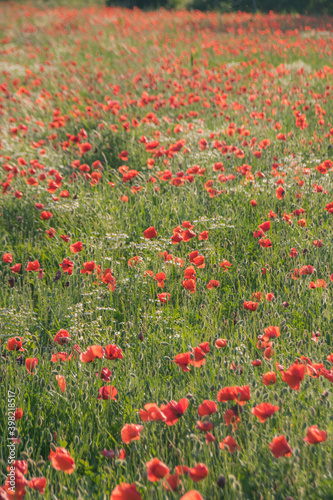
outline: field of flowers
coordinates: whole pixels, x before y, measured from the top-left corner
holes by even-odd
[[[0,499],[65,499],[158,500],[333,499],[333,312],[333,187],[333,66],[333,19],[285,15],[215,14],[158,11],[147,13],[100,7],[73,10],[64,6],[49,10],[14,4],[0,4],[0,42],[0,240],[0,394]]]

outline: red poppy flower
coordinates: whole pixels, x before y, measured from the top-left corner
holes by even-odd
[[[301,381],[304,379],[305,374],[305,370],[306,368],[304,364],[298,364],[294,363],[296,364],[291,365],[287,371],[281,371],[282,375],[282,380],[288,384],[291,388],[295,390],[299,390]]]
[[[216,412],[217,412],[217,406],[215,402],[210,400],[204,400],[202,404],[200,404],[198,408],[198,413],[200,417],[213,414]]]
[[[256,311],[259,303],[250,301],[245,301],[243,305],[244,309],[247,310]]]
[[[160,293],[162,294],[158,294],[157,296],[160,301],[160,302],[164,303],[168,303],[170,299],[170,294],[168,293]]]
[[[193,351],[193,359],[191,359],[190,364],[195,367],[199,367],[204,365],[206,363],[205,354],[200,347],[196,347]]]
[[[147,228],[143,233],[144,237],[147,239],[152,239],[156,237],[157,236],[157,232],[154,226]]]
[[[68,474],[72,474],[75,469],[75,460],[71,457],[69,452],[65,449],[61,447],[57,447],[55,451],[51,450],[50,453],[49,458],[54,469],[61,471],[63,471]]]
[[[191,352],[187,352],[185,353],[181,353],[176,355],[174,361],[184,372],[188,372],[189,370],[189,365],[191,361]]]
[[[208,284],[207,285],[207,289],[217,288],[221,285],[220,284],[218,280],[210,280]]]
[[[217,339],[215,343],[216,348],[219,348],[226,347],[228,341],[226,340],[228,339]]]
[[[125,444],[129,444],[132,441],[136,441],[140,439],[140,434],[143,429],[143,425],[131,424],[125,424],[122,429],[121,432],[121,436],[122,440]]]
[[[21,408],[17,408],[15,412],[15,421],[16,421],[20,420],[23,416],[23,409]]]
[[[83,247],[82,243],[83,242],[79,241],[75,243],[71,245],[70,244],[70,249],[73,254],[74,252],[74,254],[82,251]]]
[[[193,467],[188,470],[188,474],[192,480],[192,481],[197,482],[201,481],[202,480],[207,476],[209,472],[208,468],[205,464],[201,463],[199,463],[194,467]]]
[[[38,359],[36,358],[27,358],[25,362],[26,370],[27,368],[28,373],[32,374],[35,368],[38,364]]]
[[[106,359],[110,360],[123,359],[122,349],[116,346],[118,345],[110,344],[105,347],[105,355]]]
[[[271,371],[272,372],[268,372],[262,376],[262,381],[265,386],[268,386],[276,383],[276,376],[275,372]]]
[[[309,444],[318,444],[318,443],[326,441],[327,437],[327,435],[326,431],[322,430],[322,431],[319,430],[317,425],[313,425],[308,428],[307,435],[303,440]]]
[[[240,449],[240,448],[236,442],[236,440],[231,436],[227,436],[223,441],[219,443],[220,450],[221,449],[227,449],[231,454],[235,452],[236,449]]]
[[[68,273],[68,275],[72,275],[74,266],[74,263],[68,259],[66,258],[64,258],[62,263],[58,266],[62,267],[62,269],[64,273]]]
[[[12,263],[13,259],[11,254],[9,253],[5,253],[2,258],[3,262],[8,263]]]
[[[271,326],[270,326],[264,329],[265,334],[262,336],[263,340],[267,342],[272,338],[276,337],[277,339],[280,335],[280,331],[279,327]]]
[[[214,426],[211,422],[207,421],[204,422],[198,421],[197,422],[196,428],[200,430],[200,431],[207,432],[213,429],[214,427]]]
[[[24,350],[22,347],[23,342],[23,338],[21,337],[12,337],[14,338],[9,338],[7,342],[7,349],[10,351],[19,351],[23,352]]]
[[[47,482],[46,478],[44,477],[33,477],[28,483],[28,487],[37,491],[40,491],[38,492],[44,495]]]
[[[271,225],[270,221],[267,221],[263,223],[258,226],[263,232],[267,232],[270,228],[270,223]]]
[[[163,421],[165,420],[165,416],[160,409],[156,403],[149,403],[144,406],[144,409],[140,409],[139,413],[141,420],[145,422],[152,421]]]
[[[56,379],[58,383],[60,389],[64,394],[66,390],[66,382],[64,377],[60,375],[56,375]]]
[[[224,272],[225,272],[229,269],[228,268],[232,267],[232,265],[229,261],[225,260],[223,260],[220,265],[220,267],[222,267]]]
[[[237,428],[237,423],[240,422],[240,418],[238,414],[232,409],[227,409],[224,415],[224,418],[226,425],[232,425],[234,430]]]
[[[55,342],[59,344],[60,345],[66,344],[69,341],[70,337],[69,332],[66,330],[59,330],[55,336],[53,340]]]
[[[288,443],[287,443],[286,439],[284,435],[274,437],[271,443],[270,442],[269,447],[275,458],[279,458],[284,456],[289,457],[292,455],[292,450]]]
[[[16,264],[10,268],[12,272],[17,273],[21,270],[21,264],[19,263],[17,264]]]
[[[88,346],[86,351],[80,354],[80,361],[84,363],[88,363],[94,361],[95,357],[100,359],[104,357],[104,350],[102,346],[94,345],[92,346]]]
[[[104,386],[100,388],[99,391],[97,399],[109,400],[116,400],[116,396],[118,393],[117,389],[115,387],[111,386]]]
[[[148,480],[152,482],[157,482],[168,474],[170,470],[163,462],[156,458],[153,458],[152,460],[146,463]]]
[[[29,262],[28,263],[26,270],[27,271],[38,271],[40,267],[40,265],[38,261],[36,260],[37,261]]]
[[[161,407],[161,411],[162,411],[166,418],[165,423],[170,426],[174,425],[184,414],[188,406],[189,402],[185,397],[178,402],[176,401],[170,401],[166,406],[162,405]]]
[[[285,192],[284,188],[281,186],[279,186],[276,191],[276,197],[280,200],[282,200],[284,198]]]
[[[209,232],[210,231],[204,231],[198,235],[200,236],[198,237],[199,241],[203,241],[208,240]]]
[[[204,500],[200,493],[197,491],[195,490],[191,490],[188,492],[179,499],[181,500]]]
[[[119,485],[117,485],[111,494],[110,500],[142,500],[142,498],[140,494],[137,490],[135,484],[122,483]]]
[[[43,211],[40,216],[41,219],[44,220],[49,220],[52,216],[53,218],[53,214],[51,212],[47,211]]]
[[[84,269],[79,271],[82,274],[91,274],[95,268],[96,266],[95,262],[91,261],[83,263]]]
[[[194,293],[196,289],[195,279],[188,279],[183,281],[182,280],[182,285],[185,289],[191,291],[189,292]]]
[[[277,411],[279,410],[279,407],[273,405],[269,403],[261,403],[257,406],[251,409],[251,413],[257,417],[261,421],[259,422],[264,423],[268,417],[269,418],[272,415]]]

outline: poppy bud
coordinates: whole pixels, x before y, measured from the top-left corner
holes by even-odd
[[[21,216],[19,216],[18,215],[17,220],[19,223],[23,221],[21,220],[23,220]]]
[[[138,338],[141,342],[142,341],[144,340],[144,336],[142,331],[141,331],[138,336]]]
[[[289,302],[285,301],[287,302],[283,302],[283,306],[286,308],[289,307]]]
[[[190,393],[186,395],[186,399],[192,399],[193,397],[194,396]]]
[[[327,391],[325,391],[322,393],[322,397],[327,397],[329,395],[329,391],[325,390]]]
[[[67,281],[64,286],[67,287],[69,287],[69,283],[70,285],[69,281]]]
[[[16,357],[16,362],[19,363],[17,364],[21,366],[24,362],[24,359],[22,354],[21,357],[20,355],[17,359]]]
[[[59,269],[56,273],[53,281],[55,282],[61,279],[61,272]]]
[[[9,286],[12,288],[13,288],[15,284],[15,280],[14,278],[10,278],[8,281]]]
[[[216,263],[215,265],[214,263],[212,267],[215,269],[217,267]]]
[[[213,392],[215,391],[215,387],[213,384],[210,389],[212,393]]]
[[[218,479],[217,482],[218,487],[222,489],[224,489],[226,481],[225,477],[221,474]]]
[[[308,251],[306,248],[303,250],[303,255],[305,255]]]

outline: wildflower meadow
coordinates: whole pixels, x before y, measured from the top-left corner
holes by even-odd
[[[0,499],[95,500],[268,500],[333,499],[333,296],[333,103],[333,18],[286,14],[214,13],[157,10],[151,13],[114,7],[40,7],[11,3],[0,3],[0,394]]]

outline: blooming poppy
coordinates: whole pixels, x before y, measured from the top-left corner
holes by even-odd
[[[228,409],[224,414],[224,418],[226,425],[232,425],[234,430],[237,428],[237,423],[240,422],[240,418],[238,414],[235,411],[235,409]]]
[[[152,239],[156,237],[157,236],[157,232],[154,226],[147,228],[143,233],[144,237],[147,239]]]
[[[199,367],[204,365],[206,362],[205,356],[205,352],[199,347],[195,347],[193,351],[193,359],[190,360],[190,364],[195,367]]]
[[[262,381],[265,386],[268,386],[276,383],[276,376],[275,372],[271,371],[272,372],[268,372],[262,375]]]
[[[20,420],[23,416],[23,409],[21,408],[17,408],[15,411],[15,416],[14,414],[15,420],[16,421]]]
[[[187,352],[185,353],[181,353],[176,355],[174,361],[184,372],[188,372],[189,370],[189,365],[191,361],[191,352]]]
[[[149,403],[144,406],[144,409],[140,409],[139,413],[141,420],[145,422],[152,421],[164,421],[166,417],[165,416],[160,409],[156,403]]]
[[[178,401],[170,401],[166,406],[162,405],[161,410],[165,416],[166,417],[165,422],[167,425],[171,426],[177,423],[177,422],[184,414],[187,408],[189,403],[188,399],[184,398]]]
[[[269,445],[269,448],[272,453],[275,457],[275,458],[279,458],[284,456],[289,457],[292,455],[292,450],[287,441],[284,435],[280,435],[280,436],[275,437]]]
[[[67,449],[61,447],[57,447],[55,451],[51,450],[50,453],[49,458],[54,469],[61,471],[63,471],[68,474],[72,474],[75,469],[75,463],[74,459],[70,455]]]
[[[197,491],[195,490],[191,490],[188,492],[179,499],[181,500],[204,500],[200,493]]]
[[[305,365],[303,364],[293,363],[295,364],[291,365],[287,371],[281,371],[282,376],[282,380],[288,384],[291,388],[295,390],[299,390],[301,381],[304,379],[305,373]]]
[[[44,212],[41,212],[40,218],[43,220],[49,220],[52,216],[53,218],[53,214],[51,212],[47,211],[42,211]]]
[[[80,272],[82,274],[91,274],[95,268],[96,266],[95,262],[91,261],[83,263],[84,269],[81,269]]]
[[[9,253],[5,253],[2,258],[3,262],[8,263],[12,263],[13,259],[12,255]]]
[[[222,267],[224,272],[225,272],[229,269],[228,268],[232,267],[232,265],[228,260],[224,260],[220,263],[220,267]]]
[[[21,264],[19,263],[17,264],[16,264],[10,268],[13,273],[18,273],[21,269]]]
[[[94,361],[95,358],[103,358],[105,353],[104,354],[104,350],[102,346],[94,345],[92,346],[88,346],[86,351],[80,354],[80,361],[84,363],[88,363]]]
[[[121,483],[122,484],[116,486],[112,492],[110,498],[110,500],[142,500],[142,498],[139,492],[138,492],[135,484]]]
[[[38,364],[38,359],[34,357],[35,358],[27,358],[25,362],[26,370],[27,368],[28,373],[32,374],[33,373],[35,368]]]
[[[259,303],[250,301],[245,301],[243,305],[243,306],[245,310],[256,311]]]
[[[125,424],[122,429],[121,432],[121,436],[122,440],[125,444],[129,444],[132,441],[136,441],[140,439],[140,434],[143,429],[143,425],[131,424]]]
[[[105,347],[105,355],[106,359],[110,360],[123,359],[123,356],[121,348],[117,347],[118,346],[114,344],[110,344],[106,346]]]
[[[240,449],[235,439],[231,436],[227,436],[223,441],[219,443],[220,450],[221,449],[227,449],[231,454],[235,452],[236,449]]]
[[[322,431],[319,430],[317,425],[313,425],[308,428],[307,434],[306,436],[303,440],[309,444],[318,444],[318,443],[326,441],[327,437],[327,435],[326,431],[322,430]]]
[[[42,494],[44,495],[47,482],[46,478],[44,477],[32,477],[28,482],[28,487],[37,491]]]
[[[69,341],[70,337],[69,332],[66,330],[61,329],[61,330],[58,331],[53,340],[55,342],[59,344],[60,345],[66,344]]]
[[[197,482],[201,481],[202,480],[207,476],[209,472],[208,468],[205,464],[201,463],[199,463],[194,467],[193,467],[188,470],[188,474],[192,480],[192,481]]]
[[[109,400],[116,400],[116,396],[118,393],[117,389],[115,387],[111,386],[104,386],[100,388],[99,391],[97,399]]]
[[[32,261],[28,262],[28,264],[26,270],[27,271],[38,271],[40,269],[40,265],[37,259],[36,261],[30,262]]]
[[[276,197],[280,200],[282,200],[284,198],[285,192],[284,188],[281,186],[279,186],[276,191]]]
[[[58,383],[60,389],[64,394],[66,390],[66,382],[64,377],[60,375],[56,375],[56,379]]]
[[[199,241],[203,241],[208,240],[209,232],[210,231],[204,231],[198,235],[200,236],[198,237]]]
[[[202,404],[199,405],[198,410],[198,414],[202,417],[208,415],[210,415],[216,412],[217,412],[217,406],[215,402],[210,400],[204,400]]]
[[[213,429],[214,427],[214,426],[211,422],[207,421],[203,422],[202,421],[198,421],[196,427],[196,428],[200,430],[200,431],[207,432]]]
[[[83,249],[83,245],[81,241],[79,241],[75,243],[70,245],[70,248],[71,252],[75,254],[82,251]]]
[[[208,284],[207,285],[207,289],[210,289],[217,288],[221,285],[220,284],[218,280],[210,280]]]
[[[157,296],[161,303],[168,303],[170,299],[170,294],[168,293],[160,293],[162,294],[158,294]]]
[[[269,403],[263,402],[265,403],[261,403],[257,406],[251,409],[251,413],[257,417],[261,421],[259,422],[264,423],[268,417],[269,418],[272,415],[277,411],[279,410],[279,407],[273,405]]]
[[[156,458],[153,458],[153,459],[146,463],[148,480],[152,482],[157,482],[168,474],[170,470],[163,462]]]
[[[23,352],[25,350],[22,348],[23,342],[23,338],[21,337],[12,337],[14,338],[9,338],[7,341],[7,349],[10,351],[19,351]]]

